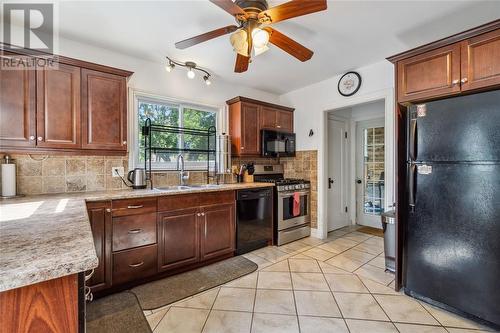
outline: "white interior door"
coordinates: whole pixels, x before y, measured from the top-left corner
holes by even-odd
[[[328,231],[340,228],[349,224],[348,213],[346,212],[347,202],[347,186],[348,176],[346,168],[347,155],[346,150],[347,145],[346,142],[347,124],[343,121],[329,119],[328,124],[328,184],[327,188],[328,196]]]
[[[361,121],[356,124],[356,210],[357,208],[356,220],[357,224],[379,228],[381,228],[381,223],[380,216],[384,209],[385,183],[385,159],[384,118],[367,121]]]

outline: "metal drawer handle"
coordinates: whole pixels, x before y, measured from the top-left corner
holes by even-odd
[[[137,209],[142,208],[145,206],[143,205],[130,205],[126,207],[129,209]]]
[[[142,262],[134,264],[129,264],[128,266],[132,268],[134,268],[142,266],[144,264],[143,260]]]
[[[131,229],[127,232],[130,234],[136,234],[142,232],[142,229],[138,228],[139,229]]]

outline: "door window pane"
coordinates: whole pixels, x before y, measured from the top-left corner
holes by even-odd
[[[384,127],[375,127],[371,128],[363,129],[363,150],[364,156],[363,163],[364,191],[363,196],[364,200],[363,205],[365,214],[375,215],[379,215],[383,212],[385,187],[385,177],[384,173],[385,163]]]

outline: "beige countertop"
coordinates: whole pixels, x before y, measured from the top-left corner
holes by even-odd
[[[79,273],[97,267],[98,263],[86,208],[86,202],[146,197],[152,197],[183,194],[233,190],[274,186],[268,183],[241,183],[212,186],[205,186],[182,189],[175,187],[171,187],[167,190],[149,189],[75,193],[30,196],[0,201],[0,292],[37,283],[67,275]]]

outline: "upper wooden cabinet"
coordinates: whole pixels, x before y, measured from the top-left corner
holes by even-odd
[[[460,44],[456,44],[448,46],[403,60],[398,63],[398,100],[402,102],[416,100],[423,100],[427,98],[460,93]]]
[[[124,155],[127,151],[127,105],[126,100],[127,78],[133,73],[122,70],[59,56],[57,66],[23,70],[0,68],[0,153],[54,153]],[[31,56],[20,50],[18,55],[0,50],[2,57],[26,58]]]
[[[13,70],[5,69],[0,65],[0,148],[9,147],[17,147],[34,148],[36,143],[36,130],[35,126],[36,122],[36,105],[35,70],[27,68],[23,70]],[[11,53],[5,52],[0,56],[4,57],[15,56]]]
[[[500,29],[468,40],[461,43],[462,57],[462,90],[470,90],[493,86],[500,85]]]
[[[259,156],[261,153],[261,129],[271,129],[279,131],[293,132],[293,113],[294,109],[282,106],[242,97],[236,97],[226,102],[229,107],[229,132],[232,142],[232,155],[239,156]]]
[[[463,93],[488,89],[494,89],[500,86],[500,20],[465,32],[389,58],[396,66],[397,101],[401,103],[425,101],[437,98],[451,96]]]
[[[291,132],[293,131],[293,113],[289,111],[283,111],[275,108],[263,106],[260,109],[260,125],[261,129],[271,129],[280,131]]]
[[[75,66],[60,64],[57,69],[37,68],[36,82],[37,88],[37,110],[36,114],[37,124],[37,146],[49,148],[81,148],[81,136],[80,132],[81,126],[80,97],[81,91],[80,87],[81,75],[81,69]]]
[[[126,78],[121,76],[104,73],[92,70],[82,69],[82,117],[83,149],[127,151],[127,144],[126,140],[127,134],[126,89]]]

